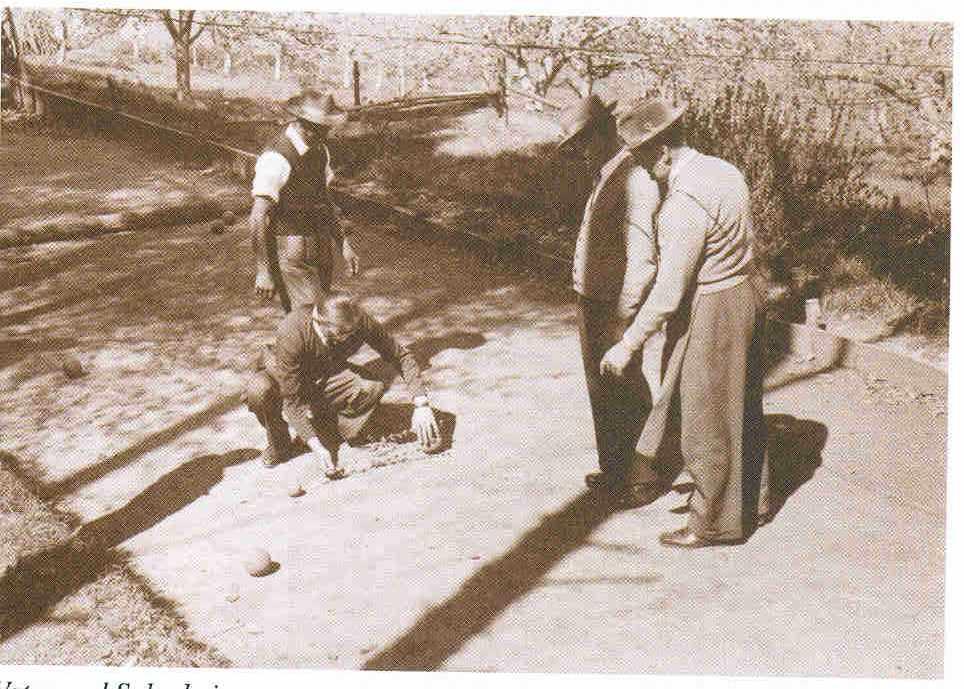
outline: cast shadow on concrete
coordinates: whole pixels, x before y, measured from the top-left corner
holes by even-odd
[[[126,555],[114,549],[129,538],[150,528],[209,492],[223,477],[225,468],[254,459],[259,453],[252,449],[239,449],[223,455],[209,455],[198,457],[176,468],[156,481],[121,508],[82,526],[66,541],[20,558],[0,577],[0,641],[10,637],[43,618],[59,601],[102,576],[113,566],[126,563]]]
[[[828,437],[828,428],[823,424],[815,421],[799,419],[787,414],[773,414],[765,416],[767,431],[768,482],[769,486],[769,514],[764,516],[766,521],[771,521],[795,492],[812,478],[822,463],[822,453]],[[746,502],[744,509],[748,514],[747,530],[751,534],[757,527],[753,518],[757,513],[756,508],[762,469],[762,465],[744,472],[744,491]],[[691,496],[696,487],[692,481],[675,483],[673,489],[677,494]],[[689,502],[669,510],[676,514],[687,514]]]
[[[241,405],[239,394],[229,394],[214,401],[204,408],[159,431],[151,434],[122,451],[75,472],[60,480],[43,486],[39,497],[46,499],[57,499],[132,463],[144,454],[159,448],[185,433],[203,426],[209,421]]]
[[[817,470],[822,464],[822,454],[828,438],[828,429],[824,424],[813,420],[799,419],[789,414],[772,414],[766,416],[768,435],[767,445],[769,460],[770,517],[777,515],[789,498],[802,486],[814,477]]]
[[[585,544],[591,533],[612,515],[612,504],[584,491],[558,510],[542,518],[539,524],[522,536],[508,552],[484,565],[447,600],[431,608],[393,643],[369,659],[363,668],[377,670],[416,670],[425,671],[438,669],[470,639],[484,630],[510,605],[531,590],[540,585],[545,574],[567,555]]]

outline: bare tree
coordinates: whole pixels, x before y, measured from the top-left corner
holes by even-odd
[[[178,10],[176,19],[171,10],[157,10],[174,42],[175,50],[176,78],[176,97],[178,101],[194,101],[191,91],[191,47],[206,27],[202,26],[193,31],[195,10]]]

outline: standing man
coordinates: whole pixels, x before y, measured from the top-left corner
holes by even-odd
[[[257,371],[247,384],[244,399],[267,433],[268,447],[261,457],[268,468],[286,460],[292,454],[288,423],[322,463],[329,478],[339,478],[344,475],[337,463],[337,450],[342,440],[350,442],[362,437],[385,391],[384,383],[363,378],[352,370],[346,360],[367,343],[384,359],[400,369],[414,405],[411,426],[425,451],[430,452],[440,448],[442,438],[421,377],[420,367],[411,351],[392,337],[381,324],[345,293],[333,293],[325,296],[315,305],[299,306],[286,316],[279,326],[274,352],[263,370]]]
[[[252,193],[254,200],[249,219],[256,265],[255,291],[264,300],[269,300],[277,293],[285,311],[289,312],[295,306],[314,303],[330,290],[333,266],[332,241],[337,246],[352,276],[358,274],[359,262],[345,230],[340,224],[328,193],[328,185],[334,175],[326,142],[330,129],[346,120],[347,114],[337,107],[332,96],[309,90],[287,102],[285,108],[294,118],[266,146],[256,162]]]
[[[691,548],[745,539],[757,521],[758,505],[766,504],[766,490],[760,490],[764,470],[765,430],[762,405],[764,302],[754,284],[753,230],[748,187],[741,172],[726,161],[702,154],[687,146],[681,118],[684,110],[655,99],[640,105],[619,119],[619,130],[637,161],[668,189],[657,217],[660,263],[655,285],[631,325],[601,360],[602,373],[622,376],[647,339],[667,323],[662,389],[640,437],[639,452],[657,461],[639,467],[641,484],[654,500],[675,477],[663,449],[678,438],[683,463],[696,482],[686,527],[659,536],[664,546]]]
[[[634,456],[635,446],[653,399],[642,373],[641,353],[635,352],[626,363],[624,377],[604,379],[600,374],[600,359],[633,321],[656,276],[657,261],[653,222],[659,199],[658,186],[634,160],[619,137],[611,106],[607,106],[594,94],[564,113],[562,123],[565,139],[559,144],[562,151],[581,159],[594,186],[588,199],[576,244],[573,265],[573,288],[577,294],[581,348],[595,431],[599,470],[586,476],[587,486],[618,494],[625,489],[626,470]]]

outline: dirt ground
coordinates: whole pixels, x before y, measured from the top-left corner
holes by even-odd
[[[452,448],[439,456],[404,453],[391,462],[364,448],[342,455],[352,474],[345,481],[327,484],[307,455],[269,472],[254,457],[265,438],[236,395],[252,355],[274,330],[281,310],[253,303],[250,246],[243,223],[219,235],[200,225],[0,252],[2,444],[49,504],[76,515],[87,531],[130,553],[130,566],[176,607],[195,635],[237,666],[903,677],[942,676],[946,419],[940,372],[916,389],[849,368],[836,368],[771,387],[765,402],[782,505],[774,520],[741,546],[688,552],[660,548],[656,535],[683,522],[686,498],[675,492],[640,510],[614,513],[585,493],[582,476],[596,464],[571,295],[518,270],[490,265],[457,246],[408,238],[396,228],[354,217],[358,249],[366,268],[357,280],[340,279],[426,359],[434,406],[455,418]],[[39,617],[0,645],[5,662],[33,662],[32,649],[55,623]],[[254,546],[267,549],[279,568],[267,578],[249,578],[240,564]],[[17,173],[22,184],[45,184],[48,171],[22,163]],[[77,355],[87,374],[68,381],[60,367],[67,354]],[[286,495],[294,480],[307,488],[300,499]],[[388,401],[404,402],[397,386]]]

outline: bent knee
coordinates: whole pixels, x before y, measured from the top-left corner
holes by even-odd
[[[244,392],[244,399],[247,404],[249,409],[256,412],[266,407],[278,398],[278,388],[277,384],[271,376],[264,371],[260,371],[250,377],[246,384]]]

